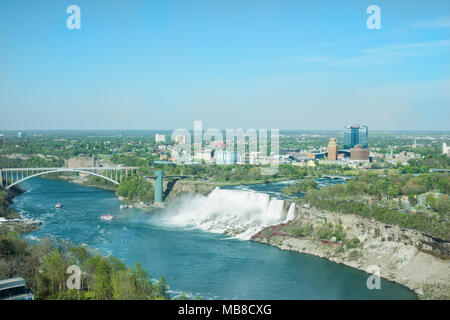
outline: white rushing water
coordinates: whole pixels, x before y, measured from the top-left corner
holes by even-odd
[[[196,196],[183,198],[179,201],[170,205],[155,216],[155,219],[164,224],[179,227],[189,227],[198,228],[206,231],[226,234],[240,239],[247,240],[260,231],[265,227],[287,222],[291,220],[295,217],[295,203],[291,204],[287,212],[283,209],[285,201],[272,198],[269,195],[252,191],[233,190],[216,188],[207,196]]]

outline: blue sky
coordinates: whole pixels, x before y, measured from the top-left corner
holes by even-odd
[[[346,123],[366,124],[371,129],[427,129],[450,130],[450,0],[404,1],[354,0],[284,1],[241,1],[154,1],[46,0],[38,1],[0,1],[0,130],[19,129],[153,129],[193,128],[193,120],[203,120],[203,128],[342,129]],[[69,30],[66,26],[66,8],[74,3],[81,8],[81,30]],[[381,30],[368,30],[366,8],[373,3],[381,8]]]

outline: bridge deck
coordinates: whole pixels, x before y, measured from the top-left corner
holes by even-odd
[[[126,167],[118,166],[116,167],[63,167],[41,168],[0,168],[0,186],[5,185],[6,189],[8,189],[17,184],[29,179],[43,175],[53,173],[73,172],[76,173],[87,174],[99,177],[109,181],[117,185],[125,178],[130,174],[135,174],[139,167]]]
[[[336,179],[349,180],[353,178],[354,177],[349,176],[345,176],[333,175],[322,175],[322,178]]]
[[[137,167],[50,167],[48,168],[0,168],[0,171],[34,171],[45,171],[66,170],[81,170],[85,171],[92,170],[126,170],[124,169],[131,170],[136,170],[139,168]]]

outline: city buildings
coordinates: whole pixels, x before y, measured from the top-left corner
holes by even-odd
[[[370,150],[367,148],[362,148],[364,147],[358,144],[351,149],[351,153],[350,158],[352,161],[369,161],[370,159]]]
[[[186,136],[182,135],[176,135],[174,138],[175,143],[180,143],[185,144],[186,142]]]
[[[194,161],[197,161],[201,163],[203,161],[206,163],[212,163],[213,159],[212,151],[208,150],[204,150],[194,154]]]
[[[215,155],[216,163],[216,164],[223,165],[228,165],[237,163],[238,157],[238,156],[237,152],[225,151],[220,151]]]
[[[166,138],[164,134],[156,134],[155,137],[155,142],[158,143],[164,143],[166,142]]]
[[[361,145],[364,149],[368,147],[368,127],[366,126],[354,125],[352,126],[348,125],[345,127],[344,136],[344,149],[350,149],[357,145]]]
[[[93,157],[72,157],[67,160],[65,160],[65,163],[68,168],[79,168],[96,167],[96,164],[97,158]]]
[[[444,141],[443,146],[443,154],[447,154],[445,155],[450,156],[450,146],[447,146],[447,145]]]
[[[338,149],[337,145],[336,140],[335,138],[330,138],[330,141],[328,145],[328,160],[337,160],[338,158]]]

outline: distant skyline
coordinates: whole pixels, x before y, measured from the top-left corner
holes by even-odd
[[[0,2],[0,130],[169,130],[179,128],[193,129],[194,120],[203,120],[203,128],[277,128],[283,130],[343,130],[346,124],[365,124],[371,131],[382,130],[448,131],[450,126],[450,0],[411,1],[363,1],[353,0],[341,1],[325,0],[313,2],[293,0],[261,1],[156,1],[56,0],[41,1],[9,0]],[[81,30],[69,30],[66,26],[66,8],[73,3],[81,8]],[[373,4],[381,7],[381,30],[368,30],[366,8]]]

